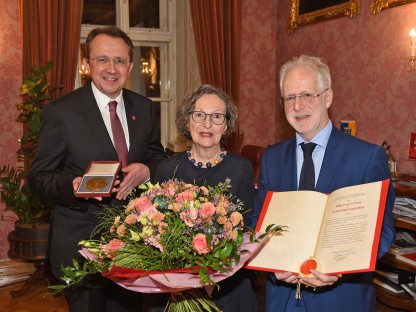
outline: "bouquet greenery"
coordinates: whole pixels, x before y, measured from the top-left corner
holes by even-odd
[[[175,179],[171,179],[163,183],[154,185],[150,183],[141,186],[143,192],[140,197],[132,198],[126,207],[121,208],[107,207],[100,211],[101,223],[92,234],[92,238],[99,234],[100,240],[81,240],[82,254],[87,259],[81,267],[75,260],[73,267],[62,267],[64,285],[49,286],[57,292],[79,282],[88,274],[101,273],[126,288],[142,292],[175,292],[177,297],[169,301],[166,311],[193,311],[198,310],[217,311],[215,304],[194,290],[203,286],[212,285],[236,272],[255,250],[259,248],[266,235],[281,231],[281,226],[270,225],[265,233],[256,237],[255,231],[249,228],[244,229],[241,201],[234,201],[230,192],[230,179],[213,187],[198,186]]]

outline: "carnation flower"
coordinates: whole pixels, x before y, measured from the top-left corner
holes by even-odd
[[[122,224],[118,226],[117,229],[117,234],[118,236],[123,237],[125,233],[126,227],[124,224]]]
[[[198,211],[194,208],[188,208],[188,209],[180,213],[180,217],[188,227],[192,227],[197,223],[198,219]]]
[[[114,258],[116,254],[116,250],[124,246],[125,245],[124,242],[118,239],[115,238],[111,240],[108,245],[104,245],[103,244],[102,249],[106,255],[108,257],[112,259]]]
[[[243,218],[242,213],[234,211],[236,212],[232,212],[230,216],[230,221],[231,219],[232,224],[234,227],[243,222]]]
[[[127,215],[124,221],[126,223],[130,225],[135,224],[133,223],[137,222],[137,215],[135,214],[131,214]]]
[[[193,200],[194,198],[193,193],[189,191],[185,191],[180,193],[179,193],[176,198],[176,201],[181,204],[187,201],[189,202]]]

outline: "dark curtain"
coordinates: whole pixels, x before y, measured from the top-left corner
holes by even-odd
[[[23,77],[27,76],[30,72],[30,68],[35,65],[39,65],[44,66],[49,60],[53,60],[53,65],[49,79],[52,87],[62,86],[52,94],[53,98],[59,97],[73,90],[76,75],[78,68],[78,56],[82,18],[83,0],[20,0],[20,12],[23,37]]]
[[[221,89],[233,98],[237,106],[239,102],[240,84],[240,67],[241,45],[241,25],[242,7],[241,0],[190,0],[190,5],[196,44],[198,61],[202,83],[212,85]],[[226,145],[227,149],[238,154],[240,147],[238,125],[236,131],[227,140]]]

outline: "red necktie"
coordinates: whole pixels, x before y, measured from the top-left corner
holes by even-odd
[[[119,118],[116,111],[117,101],[110,101],[109,104],[110,117],[114,143],[115,148],[122,166],[122,169],[128,165],[128,151],[125,138],[124,132]]]
[[[316,146],[316,144],[314,143],[301,143],[301,147],[303,151],[304,159],[304,160],[301,171],[299,185],[299,190],[315,190],[315,177],[314,166],[312,158],[312,153]]]

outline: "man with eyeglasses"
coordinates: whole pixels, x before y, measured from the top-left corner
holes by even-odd
[[[280,70],[280,89],[282,97],[280,102],[290,125],[297,131],[294,137],[266,148],[262,157],[260,174],[251,225],[256,226],[267,191],[295,191],[299,189],[308,189],[328,194],[340,188],[383,180],[390,177],[386,154],[382,147],[357,139],[338,130],[329,118],[328,110],[332,103],[333,97],[329,68],[320,58],[302,55],[285,63]],[[364,312],[375,311],[376,305],[375,290],[373,284],[373,276],[371,272],[343,275],[327,275],[315,270],[311,270],[312,276],[301,277],[290,272],[270,273],[266,288],[266,311],[345,311]],[[378,253],[378,259],[387,252],[395,237],[392,212],[395,196],[394,187],[390,184],[386,204]],[[308,144],[312,147],[310,151],[312,158],[312,183],[304,183],[302,176],[304,157],[302,146]],[[296,296],[298,284],[300,287],[300,298]]]
[[[148,99],[132,91],[123,88],[133,67],[133,45],[131,39],[122,31],[116,27],[106,27],[92,30],[85,41],[86,55],[83,62],[91,77],[92,82],[47,105],[44,110],[38,150],[30,170],[28,182],[32,190],[41,197],[53,202],[55,206],[50,242],[50,260],[53,274],[58,278],[62,275],[61,266],[72,266],[72,258],[80,262],[85,260],[78,252],[79,248],[78,243],[82,240],[88,239],[99,221],[95,212],[100,211],[100,205],[119,206],[125,204],[127,197],[132,190],[152,177],[158,164],[166,157],[160,141],[160,133],[155,118],[153,103]],[[95,311],[141,311],[142,294],[128,291],[98,274],[87,278],[79,284],[64,290],[70,312]],[[77,198],[74,194],[80,184],[81,178],[91,161],[118,161],[122,162],[122,169],[111,198]]]

